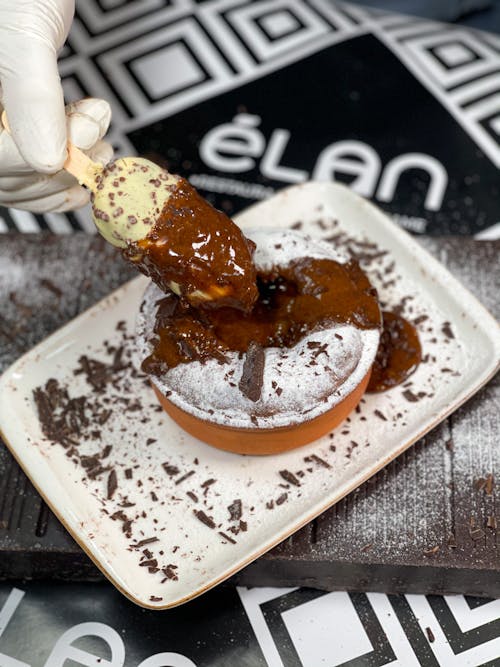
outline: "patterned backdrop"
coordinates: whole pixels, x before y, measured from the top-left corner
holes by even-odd
[[[118,154],[145,153],[190,178],[214,203],[232,213],[286,185],[313,178],[342,180],[386,209],[400,224],[415,233],[475,234],[480,238],[498,238],[498,170],[500,163],[500,37],[458,27],[320,0],[276,0],[272,1],[211,0],[200,4],[187,0],[81,0],[68,42],[61,56],[60,67],[67,101],[89,95],[106,98],[114,109],[110,137]],[[82,657],[85,650],[108,657],[99,664],[133,664],[168,646],[170,657],[148,661],[146,665],[266,665],[273,667],[354,667],[391,665],[500,666],[500,601],[454,596],[435,596],[329,593],[307,589],[240,588],[236,591],[214,591],[187,606],[198,621],[197,631],[219,646],[213,651],[192,645],[187,612],[175,609],[167,616],[177,629],[174,639],[157,630],[158,614],[136,610],[105,586],[51,587],[50,598],[42,583],[0,587],[0,667],[42,664],[34,659],[64,642],[64,609],[69,609],[72,624],[87,623],[71,636],[97,635],[81,644],[78,663],[93,664]],[[0,211],[0,231],[34,232],[47,229],[60,234],[79,229],[94,233],[88,208],[68,214],[37,215],[5,208]],[[28,640],[34,617],[49,619],[36,636],[36,650]],[[224,631],[229,618],[239,618],[233,634]],[[114,656],[124,656],[109,663],[109,648]],[[63,664],[53,657],[47,667]]]
[[[110,136],[118,154],[146,153],[165,161],[171,168],[188,176],[208,197],[231,213],[287,185],[312,178],[342,180],[395,215],[398,222],[415,233],[498,234],[498,168],[500,164],[500,37],[422,19],[405,17],[350,5],[335,5],[325,0],[278,0],[250,3],[239,0],[218,0],[197,4],[189,0],[91,0],[77,3],[77,13],[68,43],[61,55],[60,67],[67,101],[89,95],[107,98],[114,112]],[[94,232],[88,208],[68,215],[35,215],[11,210],[2,212],[0,230],[35,231],[48,228],[59,233],[81,228]]]

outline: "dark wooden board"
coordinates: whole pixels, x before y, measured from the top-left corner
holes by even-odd
[[[487,526],[488,517],[498,517],[495,484],[490,496],[476,482],[490,474],[500,482],[500,383],[499,376],[439,427],[337,505],[240,573],[234,580],[247,585],[306,585],[322,588],[394,592],[461,593],[486,596],[500,596],[500,551],[497,531]],[[115,250],[96,238],[79,234],[70,236],[32,235],[3,236],[0,245],[0,371],[54,330],[134,275]],[[76,580],[100,578],[100,574],[48,510],[4,446],[0,444],[0,578],[62,578]],[[421,238],[422,244],[436,256],[498,317],[500,309],[500,242],[479,242],[464,238]]]

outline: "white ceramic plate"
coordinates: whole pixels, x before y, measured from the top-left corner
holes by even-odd
[[[383,394],[366,396],[360,410],[331,434],[310,445],[282,455],[264,458],[234,455],[217,450],[188,436],[160,411],[147,383],[126,369],[96,397],[91,391],[85,373],[73,374],[82,354],[108,363],[113,353],[109,346],[124,346],[124,358],[132,352],[133,341],[126,338],[125,331],[131,332],[146,281],[138,277],[59,330],[10,367],[0,380],[0,427],[6,443],[51,508],[105,575],[129,598],[142,606],[160,609],[180,604],[207,590],[265,552],[361,484],[459,406],[494,375],[500,360],[500,329],[488,312],[436,261],[380,211],[344,187],[332,184],[309,183],[291,188],[241,214],[237,220],[242,227],[297,227],[314,237],[332,240],[357,252],[384,302],[392,306],[402,305],[405,316],[417,322],[426,362],[421,364],[408,383]],[[75,446],[66,449],[47,440],[41,431],[32,392],[52,377],[68,388],[71,397],[86,395],[90,402],[112,412],[106,422],[90,433],[86,427]],[[102,472],[91,479],[83,463],[107,446]],[[111,469],[116,473],[116,486],[109,499]],[[238,505],[241,500],[241,518],[236,518]]]

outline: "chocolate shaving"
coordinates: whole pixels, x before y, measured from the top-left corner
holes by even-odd
[[[304,458],[304,460],[306,463],[311,461],[316,463],[322,467],[329,469],[332,467],[327,461],[320,457],[314,454]]]
[[[113,496],[118,486],[116,470],[112,469],[108,477],[107,486],[107,497],[109,501]]]
[[[39,280],[39,284],[44,287],[50,291],[56,296],[59,298],[61,297],[63,293],[61,289],[60,289],[53,283],[49,279],[43,278]]]
[[[195,471],[193,470],[190,471],[186,473],[175,481],[175,485],[179,485],[180,484],[193,475]]]
[[[168,564],[166,567],[162,568],[161,572],[165,575],[165,579],[160,583],[164,583],[164,581],[169,580],[177,581],[178,580],[178,576],[176,572],[174,571],[178,569],[178,566],[174,564]]]
[[[86,456],[88,455],[84,455],[80,457],[80,461],[81,465],[85,468],[91,469],[99,465],[99,460],[97,456],[98,455]]]
[[[101,466],[98,466],[88,471],[87,476],[92,480],[93,480],[97,479],[100,475],[109,470],[111,470],[109,466],[105,467]]]
[[[387,421],[387,419],[383,413],[380,410],[376,409],[374,411],[375,416],[384,421]]]
[[[127,537],[131,537],[131,528],[133,521],[134,520],[128,519],[122,523],[122,531]]]
[[[429,642],[432,643],[435,641],[435,637],[430,627],[426,627],[426,631],[427,637]]]
[[[239,521],[242,515],[242,503],[241,499],[235,499],[227,508],[229,512],[230,516],[230,520]]]
[[[66,448],[73,446],[78,446],[78,442],[74,437],[80,435],[82,428],[88,425],[86,414],[87,405],[85,396],[70,399],[67,390],[61,387],[56,379],[51,378],[47,382],[44,388],[40,387],[36,388],[33,393],[41,428],[44,436],[53,442],[57,443]]]
[[[165,471],[169,476],[173,476],[177,475],[180,471],[178,467],[176,466],[165,462],[165,463],[162,464],[162,466]]]
[[[135,549],[137,548],[141,548],[149,544],[159,541],[159,537],[148,537],[150,538],[145,538],[136,543],[131,545],[131,547]]]
[[[99,425],[104,425],[106,421],[108,421],[109,417],[111,416],[112,412],[111,410],[105,410],[98,415],[96,416],[96,420]]]
[[[425,392],[420,392],[417,394],[414,393],[409,389],[406,390],[402,392],[402,394],[405,399],[409,402],[413,402],[411,403],[417,402],[423,398],[427,395]]]
[[[88,384],[98,393],[102,393],[108,383],[114,379],[117,372],[125,369],[129,364],[122,363],[121,359],[123,351],[123,346],[115,352],[113,360],[111,364],[107,364],[98,360],[90,358],[83,354],[78,360],[80,367],[74,371],[75,376],[83,373]]]
[[[307,344],[308,348],[314,350],[312,354],[312,358],[315,359],[322,354],[325,354],[328,358],[328,344],[323,342],[323,344],[318,341],[309,341]]]
[[[486,524],[487,528],[494,530],[498,529],[497,528],[497,520],[495,516],[491,515],[490,514],[487,518]]]
[[[193,510],[193,512],[200,522],[201,522],[213,530],[216,526],[215,522],[214,522],[212,517],[208,516],[203,510]]]
[[[153,574],[159,571],[157,559],[153,558],[153,559],[146,560],[139,563],[140,568],[141,567],[147,567],[149,573]]]
[[[106,445],[100,454],[100,458],[107,458],[111,452],[112,450],[112,445]]]
[[[455,337],[451,328],[451,326],[450,322],[446,321],[447,322],[444,322],[441,329],[446,338],[450,339],[454,339]]]
[[[494,480],[493,475],[490,473],[486,478],[485,488],[485,492],[487,496],[491,496],[493,492]]]
[[[253,402],[257,402],[261,397],[263,382],[265,359],[265,353],[263,348],[258,344],[252,341],[249,345],[243,366],[242,374],[238,386],[242,394]]]
[[[285,469],[279,471],[279,475],[287,482],[295,486],[301,486],[301,484],[298,478],[291,472]]]
[[[288,495],[287,493],[282,493],[276,500],[276,505],[278,505],[278,506],[287,501]]]
[[[190,491],[188,491],[186,495],[191,498],[194,502],[198,502],[198,497],[194,492]]]
[[[227,541],[233,544],[236,544],[236,541],[230,537],[225,533],[221,531],[220,531],[217,533],[221,536]]]

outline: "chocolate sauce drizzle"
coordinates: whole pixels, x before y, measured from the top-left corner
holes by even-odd
[[[143,371],[158,375],[181,363],[214,358],[224,361],[227,352],[234,351],[248,354],[251,347],[256,362],[249,365],[244,390],[252,394],[251,400],[258,400],[258,378],[262,371],[257,350],[268,347],[291,347],[311,331],[328,328],[334,324],[350,324],[362,329],[373,329],[381,326],[381,316],[376,292],[355,260],[344,264],[328,259],[301,258],[291,262],[285,267],[275,268],[268,272],[259,272],[257,276],[258,298],[252,310],[246,314],[231,307],[203,310],[187,305],[173,294],[168,294],[159,304],[154,329],[153,352],[143,363]]]
[[[368,387],[368,392],[378,392],[385,391],[405,381],[417,368],[421,360],[422,355],[420,342],[415,327],[397,313],[383,311],[383,328],[377,353]]]
[[[124,257],[158,285],[162,291],[169,292],[173,282],[183,298],[188,296],[189,302],[203,308],[229,306],[246,312],[251,308],[257,297],[255,269],[251,260],[255,245],[246,238],[234,222],[203,199],[199,194],[186,180],[181,178],[179,184],[170,196],[151,230],[144,240],[130,244],[123,252]]]

